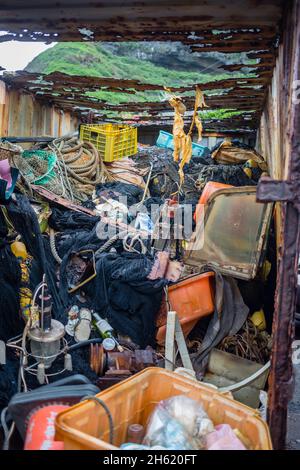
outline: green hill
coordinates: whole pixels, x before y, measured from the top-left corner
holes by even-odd
[[[232,76],[219,68],[225,63],[230,63],[230,59],[220,54],[203,54],[198,56],[190,53],[189,48],[178,43],[160,43],[156,42],[150,43],[95,43],[73,42],[69,43],[60,43],[42,53],[29,63],[25,70],[40,73],[49,73],[58,71],[73,75],[78,75],[136,79],[142,82],[168,86],[176,86],[191,85],[212,80],[218,80]],[[149,101],[165,99],[165,93],[156,91],[140,92],[135,94],[113,93],[100,90],[90,95],[117,105],[122,102]],[[218,112],[220,118],[222,113]]]

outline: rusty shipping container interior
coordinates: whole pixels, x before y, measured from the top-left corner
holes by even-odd
[[[290,425],[289,405],[300,393],[295,362],[295,336],[299,247],[300,112],[300,0],[265,0],[201,1],[165,0],[81,2],[77,0],[41,1],[4,0],[0,2],[0,43],[18,41],[22,55],[22,45],[29,42],[98,44],[167,43],[182,44],[202,71],[202,58],[225,58],[222,66],[216,65],[210,78],[193,83],[160,81],[143,78],[73,74],[57,69],[48,73],[28,70],[9,71],[0,65],[0,394],[3,449],[104,449],[169,448],[167,434],[154,429],[155,419],[178,420],[186,450],[222,448],[220,433],[225,432],[231,449],[285,449],[292,445],[288,436]],[[206,428],[197,442],[187,434],[181,409],[190,406],[193,421],[199,412]],[[53,416],[51,440],[42,437],[47,405]],[[143,426],[143,439],[130,441],[129,432],[137,432],[133,425]],[[292,439],[300,443],[300,409]],[[108,407],[109,419],[95,398],[96,394]],[[158,404],[161,408],[149,408],[147,400]],[[39,438],[33,435],[38,422]],[[78,404],[86,395],[93,398]],[[161,419],[158,409],[167,414]],[[198,397],[202,407],[195,408]]]

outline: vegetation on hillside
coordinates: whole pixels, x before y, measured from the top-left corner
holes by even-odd
[[[153,51],[153,47],[149,50],[139,43],[116,44],[72,42],[73,43],[60,43],[38,55],[26,68],[27,71],[47,74],[56,71],[72,75],[80,75],[98,77],[110,77],[124,79],[135,79],[145,83],[149,83],[167,86],[186,86],[213,80],[219,80],[233,76],[220,70],[221,58],[214,57],[209,61],[206,53],[205,62],[201,67],[201,59],[182,49],[174,62],[174,49],[169,57],[173,68],[159,65],[160,58],[165,47],[161,50]],[[112,104],[131,102],[158,101],[166,98],[166,93],[162,91],[140,92],[134,94],[116,93],[101,90],[89,94]],[[199,72],[195,71],[195,63],[192,71],[187,68],[183,71],[183,61],[186,67],[191,60],[192,55],[194,61],[199,61]],[[211,112],[213,117],[228,117],[229,110],[208,111],[208,117]],[[238,76],[245,76],[241,72]]]

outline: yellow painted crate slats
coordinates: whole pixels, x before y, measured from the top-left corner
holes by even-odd
[[[138,128],[124,125],[112,124],[105,124],[97,125],[91,124],[93,125],[81,125],[80,130],[80,140],[91,142],[97,149],[100,155],[104,161],[109,162],[130,156],[137,153],[137,129]]]

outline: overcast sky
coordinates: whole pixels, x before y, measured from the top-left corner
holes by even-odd
[[[43,51],[55,45],[55,42],[49,45],[39,42],[26,42],[10,41],[1,43],[0,44],[0,66],[4,68],[8,71],[13,71],[20,70],[24,69],[33,58]]]

